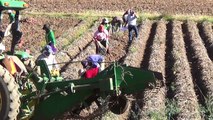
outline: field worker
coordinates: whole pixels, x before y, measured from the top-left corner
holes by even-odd
[[[127,17],[127,21],[129,34],[129,43],[131,43],[133,38],[133,29],[134,31],[136,36],[135,36],[137,41],[138,37],[138,33],[137,22],[137,15],[133,12],[135,11],[130,10],[130,12]]]
[[[52,46],[50,47],[54,47],[55,50],[56,48],[56,41],[55,36],[53,30],[52,31],[49,24],[44,24],[43,29],[44,31],[45,29],[46,35],[45,36],[46,44]]]
[[[122,16],[123,21],[124,25],[122,26],[126,26],[127,24],[127,18],[128,14],[130,14],[131,9],[129,9],[126,11],[125,12]]]
[[[7,12],[9,16],[10,23],[14,22],[15,20],[15,15],[12,10],[8,10]]]
[[[81,70],[80,75],[85,77],[86,78],[91,78],[95,77],[98,73],[104,69],[104,63],[101,63],[104,61],[104,57],[100,55],[96,54],[88,56],[84,61],[81,62],[81,63],[83,67],[83,70]]]
[[[37,58],[36,63],[40,60],[45,60],[46,64],[47,63],[49,71],[53,70],[54,69],[59,69],[59,66],[57,64],[57,60],[56,62],[55,55],[52,53],[54,53],[51,46],[50,45],[46,45],[44,49],[42,50],[42,54]]]
[[[107,30],[105,29],[103,25],[101,25],[97,28],[99,29],[94,33],[93,40],[95,42],[96,48],[96,54],[99,54],[100,50],[99,52],[101,46],[99,45],[103,45],[106,49],[108,54],[109,52],[109,34]]]
[[[12,39],[11,50],[12,55],[13,54],[15,49],[15,47],[17,44],[21,42],[22,35],[23,35],[21,31],[20,32],[19,18],[19,11],[16,11],[15,17],[15,21],[13,23],[12,21],[11,28]]]
[[[15,15],[12,10],[9,10],[7,11],[9,18],[10,21],[9,24],[6,29],[4,35],[5,36],[9,36],[11,34],[11,30],[12,24],[15,20]]]
[[[112,33],[117,32],[119,31],[122,26],[122,19],[116,16],[115,18],[114,16],[111,22],[112,28]]]
[[[110,26],[108,18],[104,18],[104,20],[103,18],[101,24],[105,26],[104,27],[109,33],[110,27]]]

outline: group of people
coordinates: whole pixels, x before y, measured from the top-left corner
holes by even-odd
[[[123,14],[122,18],[117,16],[113,17],[111,21],[109,22],[108,18],[103,18],[98,28],[98,30],[94,33],[93,38],[96,48],[96,54],[88,56],[84,61],[80,63],[82,64],[84,70],[83,70],[79,73],[86,78],[92,78],[96,76],[103,68],[103,66],[101,70],[101,66],[100,64],[105,60],[101,52],[100,54],[100,49],[105,49],[107,54],[111,53],[110,52],[109,47],[109,33],[111,29],[113,33],[117,32],[124,27],[127,27],[129,32],[129,43],[133,42],[132,41],[133,31],[135,32],[136,38],[137,39],[138,38],[137,17],[133,10],[129,9]],[[48,67],[50,71],[53,69],[53,65],[58,69],[58,66],[54,64],[57,64],[55,57],[55,55],[57,51],[56,45],[56,41],[53,30],[52,31],[49,24],[44,24],[43,29],[45,32],[46,45],[42,51],[42,53],[38,58],[37,60],[45,60],[48,64],[52,64],[52,65],[49,65]],[[10,21],[10,24],[13,24],[18,20],[11,10],[9,10],[8,13]],[[17,27],[15,32],[19,31]],[[14,51],[14,48],[11,49]],[[15,26],[18,27],[18,25]]]
[[[125,29],[127,26],[129,34],[129,38],[128,43],[131,44],[133,39],[133,30],[135,33],[136,40],[138,39],[138,35],[137,20],[137,16],[133,10],[132,9],[128,9],[123,15],[122,18],[121,18],[117,16],[113,17],[111,21],[109,22],[108,18],[104,18],[101,23],[98,27],[98,29],[94,34],[93,39],[95,43],[96,47],[96,54],[100,54],[102,48],[105,47],[107,53],[110,53],[109,46],[109,35],[110,29],[112,29],[112,33],[117,32],[124,27]]]
[[[55,56],[57,52],[56,43],[56,41],[54,33],[52,29],[51,29],[49,24],[44,24],[43,28],[42,28],[45,32],[45,36],[46,44],[44,48],[43,48],[41,52],[43,53],[37,58],[36,62],[38,62],[40,60],[45,60],[48,66],[49,71],[52,73],[54,73],[54,71],[59,71],[59,65],[58,67],[57,62]]]
[[[103,47],[105,47],[106,51],[108,54],[110,53],[109,48],[109,35],[110,29],[112,29],[112,33],[117,32],[123,27],[128,27],[129,35],[129,44],[132,42],[133,38],[133,30],[135,33],[136,40],[138,39],[138,35],[137,20],[137,16],[133,10],[129,9],[123,14],[122,19],[116,16],[112,18],[113,19],[109,22],[108,18],[106,18],[102,19],[102,20],[99,26],[98,25],[98,30],[94,33],[93,40],[95,43],[96,49],[96,53],[95,55],[91,55],[86,58],[86,61],[82,62],[82,63],[84,70],[83,70],[79,73],[82,74],[83,72],[86,78],[91,78],[95,77],[98,73],[98,70],[100,73],[100,65],[99,65],[104,59],[100,50]]]
[[[84,60],[81,63],[83,67],[84,68],[79,71],[79,75],[85,78],[92,78],[96,76],[104,67],[104,56],[102,55],[101,54],[99,49],[102,47],[105,47],[107,53],[110,53],[109,48],[109,33],[110,29],[112,29],[112,33],[119,31],[122,27],[127,27],[128,25],[129,37],[129,43],[133,42],[132,41],[132,32],[134,31],[136,36],[136,40],[138,38],[137,19],[137,17],[133,10],[129,9],[123,14],[122,19],[118,17],[113,17],[112,21],[110,23],[109,20],[106,18],[102,19],[102,21],[98,27],[98,29],[94,34],[93,38],[96,48],[96,54],[90,55]],[[46,23],[43,27],[46,33],[45,37],[46,39],[46,44],[47,44],[43,52],[42,56],[44,56],[40,59],[46,59],[48,58],[53,59],[52,65],[53,64],[57,62],[53,56],[56,54],[57,51],[56,46],[56,42],[53,31],[51,30],[49,25],[47,24]],[[52,69],[51,67],[48,69]]]

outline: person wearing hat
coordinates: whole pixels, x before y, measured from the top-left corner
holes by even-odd
[[[106,49],[108,54],[109,52],[109,34],[107,30],[105,29],[103,25],[101,25],[97,28],[99,29],[94,33],[93,40],[95,42],[96,48],[96,54],[99,54],[99,50],[101,46],[99,45],[103,45]]]
[[[104,57],[98,54],[92,54],[94,55],[90,55],[83,61],[81,63],[83,67],[83,70],[80,71],[80,76],[84,76],[86,78],[92,78],[96,76],[100,71],[104,69],[104,63],[101,63],[104,61]]]
[[[110,26],[108,18],[103,18],[105,19],[102,19],[101,25],[103,25],[105,29],[109,32],[110,28]]]
[[[57,62],[55,58],[54,52],[51,46],[50,45],[46,45],[42,51],[40,52],[42,52],[41,56],[40,54],[36,60],[36,64],[37,64],[39,60],[45,60],[46,64],[47,62],[48,68],[50,71],[54,69],[52,68],[59,69],[58,64],[57,66]]]

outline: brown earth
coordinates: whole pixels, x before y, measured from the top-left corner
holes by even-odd
[[[159,88],[157,87],[154,89],[149,90],[145,90],[143,97],[144,97],[143,105],[141,113],[144,118],[145,119],[149,119],[150,114],[154,113],[158,113],[163,119],[165,115],[165,98],[166,86],[160,84],[164,83],[163,84],[165,83],[165,53],[166,45],[165,47],[166,29],[166,22],[164,21],[159,21],[158,23],[157,21],[156,33],[154,36],[153,43],[150,49],[150,56],[148,60],[148,69],[162,73],[164,79],[158,80],[162,82],[159,82]]]
[[[196,26],[197,23],[192,22],[184,23],[178,23],[178,26],[172,26],[179,32],[183,34],[175,32],[171,33],[170,29],[166,28],[167,22],[157,21],[146,22],[140,33],[139,43],[134,43],[128,49],[127,42],[127,33],[116,36],[112,36],[110,40],[112,49],[111,54],[106,56],[106,61],[120,61],[136,67],[147,68],[163,73],[165,82],[170,81],[175,76],[177,80],[173,86],[173,84],[169,84],[158,89],[150,90],[146,90],[145,94],[142,92],[139,93],[140,97],[136,98],[136,103],[139,102],[140,110],[137,117],[141,119],[152,119],[157,114],[161,116],[160,112],[154,113],[157,111],[161,111],[163,116],[169,114],[164,111],[167,104],[166,99],[173,99],[177,101],[179,106],[181,109],[181,113],[177,113],[172,117],[187,118],[187,113],[194,117],[194,114],[192,108],[197,112],[199,106],[197,106],[197,102],[205,107],[206,105],[202,97],[201,93],[204,93],[205,97],[208,95],[212,95],[212,86],[213,64],[210,58],[210,52],[207,51],[212,34],[208,32],[212,30],[212,23],[204,24]],[[161,1],[151,0],[147,1],[133,0],[130,2],[126,0],[99,1],[95,0],[91,0],[89,5],[87,0],[74,0],[70,1],[66,0],[31,0],[29,3],[32,7],[24,11],[37,12],[77,12],[85,10],[101,10],[124,11],[131,6],[134,10],[149,12],[157,12],[165,14],[192,14],[213,15],[213,4],[212,0],[195,0],[192,2],[189,0],[178,0],[174,1],[166,0]],[[79,24],[80,20],[72,17],[62,17],[64,18],[43,16],[39,17],[30,16],[26,16],[21,23],[24,34],[23,38],[24,42],[23,49],[29,48],[33,54],[41,50],[43,44],[45,44],[44,37],[44,31],[41,29],[44,23],[50,23],[55,31],[56,38],[59,38],[69,30]],[[86,56],[94,53],[94,43],[91,42],[91,38],[97,26],[93,26],[90,30],[83,34],[81,38],[75,39],[79,42],[73,42],[73,45],[69,45],[66,49],[61,50],[58,55],[64,55],[65,57],[59,57],[60,59],[74,61],[80,61],[86,57]],[[166,66],[171,65],[172,61],[170,61],[169,54],[172,51],[167,50],[170,46],[172,44],[176,45],[174,41],[179,39],[175,37],[167,38],[170,33],[174,36],[178,34],[182,42],[180,46],[178,44],[174,49],[172,55],[177,61],[183,58],[185,63],[180,65],[190,65],[182,70],[181,67],[171,66],[170,70]],[[74,64],[70,64],[64,67],[67,73],[63,74],[65,77],[74,78],[78,78],[77,73],[81,66],[78,62]],[[210,115],[201,113],[196,116],[198,118],[202,117],[202,119],[206,118]],[[176,91],[169,91],[168,89],[175,86]],[[188,81],[184,82],[184,77],[191,77]],[[183,54],[179,55],[174,51],[178,50]],[[172,96],[172,97],[167,94],[170,92],[177,96]],[[190,93],[192,97],[183,97]],[[165,44],[165,41],[170,41],[171,44]],[[7,37],[4,42],[8,43],[9,41]],[[130,111],[137,112],[132,107]],[[198,90],[200,87],[202,92],[197,92]],[[186,70],[183,74],[178,74],[183,71]],[[127,116],[127,119],[131,119],[131,116]],[[146,115],[145,118],[141,117],[141,115]],[[170,72],[175,74],[171,76]],[[157,27],[159,23],[161,27]],[[182,89],[185,87],[189,89]],[[58,42],[60,43],[61,38]]]
[[[213,4],[212,0],[172,0],[174,1],[168,0],[130,0],[132,1],[126,0],[106,0],[108,1],[93,0],[87,1],[89,0],[26,0],[30,5],[31,7],[26,11],[35,12],[65,12],[78,12],[84,10],[101,10],[120,11],[124,11],[128,9],[128,8],[132,8],[135,10],[145,12],[156,12],[166,14],[190,14],[209,15],[213,15]]]
[[[168,93],[168,97],[170,98],[174,97],[175,100],[177,100],[177,104],[179,107],[180,113],[176,116],[178,120],[179,119],[201,119],[200,114],[198,108],[198,101],[195,93],[192,75],[191,75],[189,63],[187,59],[186,52],[184,44],[183,35],[181,29],[181,25],[182,23],[178,21],[174,21],[169,23],[168,24],[167,31],[168,29],[167,45],[169,46],[167,50],[168,51],[167,60],[170,64],[168,64],[167,69],[167,76],[168,76],[167,80],[167,84],[174,85],[176,89],[174,90],[170,89],[167,93]]]
[[[20,27],[21,25],[21,30],[23,33],[22,42],[23,40],[23,45],[21,48],[17,47],[17,49],[27,49],[31,50],[33,54],[34,54],[41,50],[43,48],[41,47],[45,45],[45,31],[42,29],[43,25],[47,23],[51,25],[51,29],[53,30],[55,34],[55,38],[58,39],[61,35],[65,34],[68,29],[77,26],[78,24],[81,20],[72,17],[68,18],[51,17],[45,16],[47,17],[41,16],[24,16],[21,20]],[[6,49],[8,50],[10,49],[9,45],[11,41],[11,37],[9,36],[7,37],[5,37],[4,42],[6,42]],[[4,22],[4,29],[7,25],[6,22]]]

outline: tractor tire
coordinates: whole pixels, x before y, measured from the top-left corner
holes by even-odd
[[[113,113],[118,115],[122,114],[128,109],[130,105],[130,100],[129,102],[125,96],[112,96],[109,101],[110,101],[109,106],[109,110]]]
[[[16,120],[19,112],[20,102],[20,95],[18,91],[18,86],[16,82],[15,81],[14,77],[4,68],[0,65],[0,116],[1,120]]]

